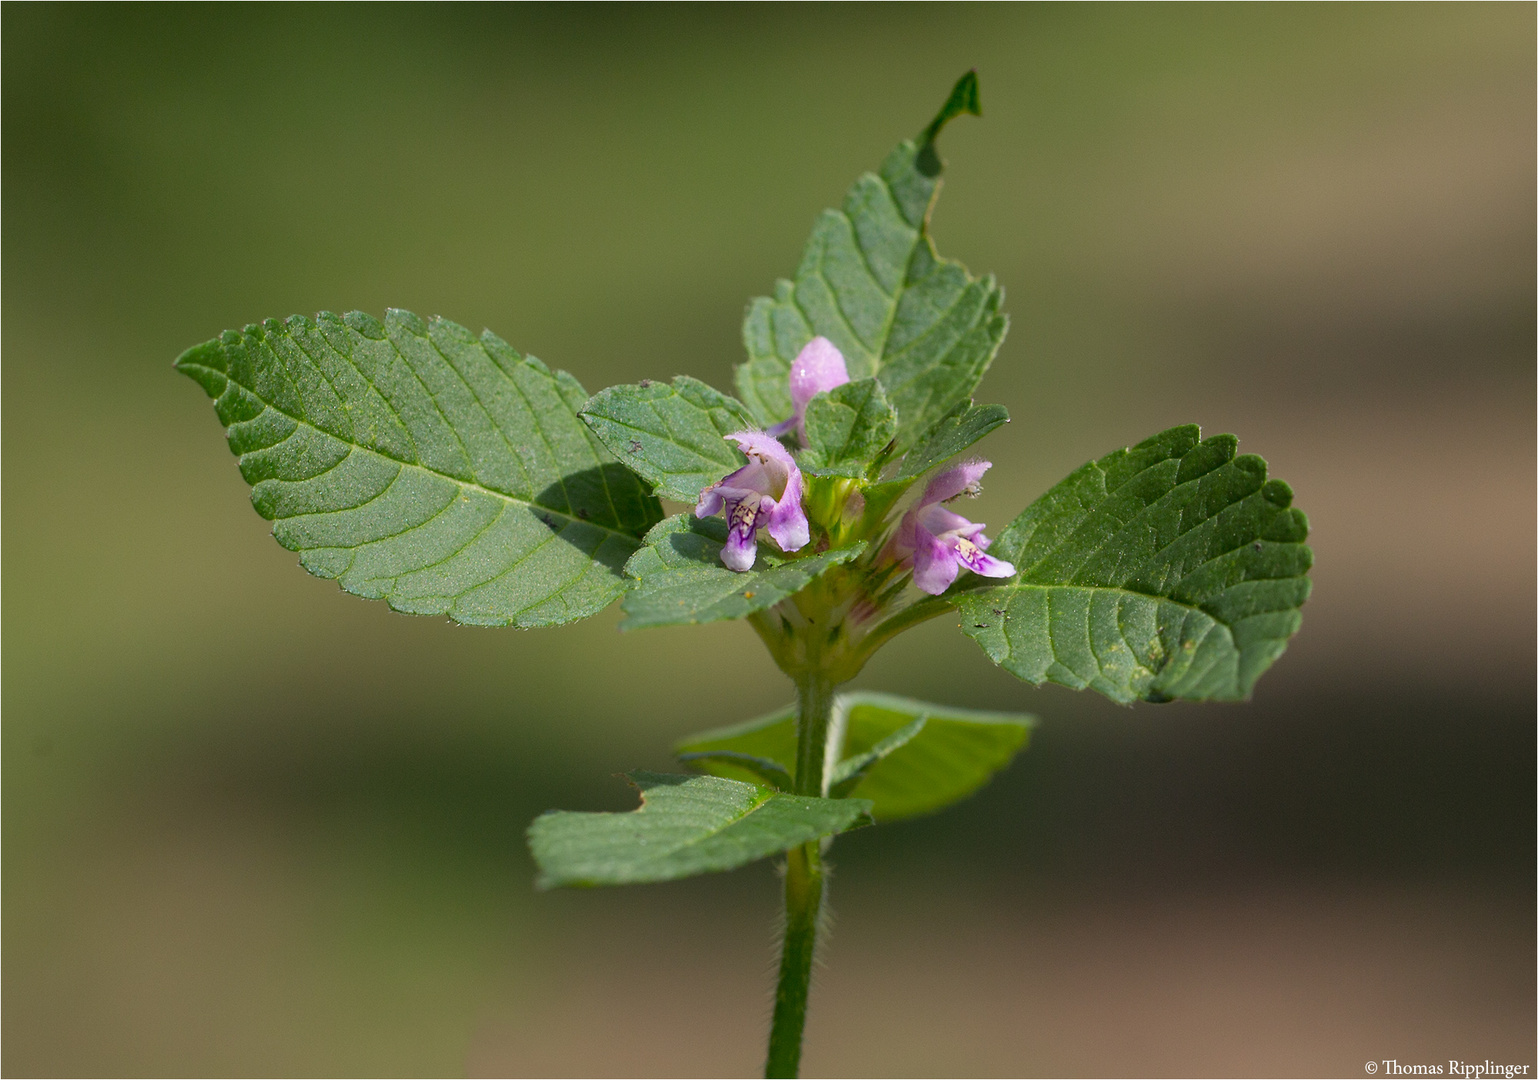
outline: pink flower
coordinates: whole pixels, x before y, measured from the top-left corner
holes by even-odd
[[[762,431],[742,431],[727,435],[748,458],[748,464],[701,492],[694,514],[700,519],[724,512],[730,530],[720,556],[725,567],[741,572],[751,569],[756,559],[756,531],[763,526],[783,551],[794,552],[810,541],[809,524],[801,505],[803,486],[802,474],[792,457],[776,439]]]
[[[805,421],[805,410],[811,399],[819,393],[827,391],[850,381],[844,358],[836,346],[825,337],[819,336],[813,338],[800,352],[792,364],[789,376],[789,386],[794,412],[790,418],[770,428],[768,434],[778,437],[794,427],[804,446],[806,442]]]
[[[984,554],[991,541],[983,533],[984,524],[971,522],[941,505],[973,488],[992,463],[985,461],[970,461],[958,464],[935,475],[930,481],[920,499],[904,514],[886,549],[887,556],[903,562],[911,560],[914,586],[927,593],[940,596],[953,583],[963,566],[980,576],[998,578],[1013,576],[1016,571],[1012,564]]]

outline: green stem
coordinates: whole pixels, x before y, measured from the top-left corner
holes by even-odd
[[[825,672],[814,669],[797,676],[798,723],[797,727],[798,741],[794,793],[817,798],[823,796],[823,778],[828,728],[833,707],[834,685]]]
[[[765,1077],[797,1077],[824,886],[824,875],[819,842],[813,841],[787,851],[785,882],[785,928]],[[800,795],[822,797],[828,727],[833,707],[834,685],[826,672],[815,666],[802,670],[796,678],[798,700],[798,740],[795,792]]]

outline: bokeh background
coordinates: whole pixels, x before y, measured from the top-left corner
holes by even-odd
[[[809,1075],[1360,1075],[1365,1060],[1534,1062],[1534,4],[1487,5],[537,7],[5,5],[3,16],[4,1060],[7,1075],[359,1074],[734,1075],[758,1070],[769,1007],[777,885],[770,865],[669,886],[536,895],[521,833],[540,810],[629,807],[622,769],[667,768],[673,739],[785,701],[789,690],[743,625],[617,634],[615,612],[570,628],[519,634],[398,616],[303,574],[255,514],[203,391],[170,368],[181,349],[265,315],[402,306],[496,332],[596,388],[687,371],[727,387],[745,301],[791,271],[814,215],[931,116],[960,72],[979,69],[985,113],[946,130],[947,183],[934,223],[941,250],[1004,282],[1014,327],[980,396],[1007,404],[1015,421],[984,445],[996,465],[977,517],[999,526],[1071,467],[1180,421],[1235,432],[1293,486],[1313,521],[1317,571],[1301,634],[1246,705],[1132,707],[1014,682],[941,619],[890,647],[860,684],[973,707],[1027,709],[1044,718],[1030,751],[977,798],[939,817],[840,840],[833,931],[807,1037]]]

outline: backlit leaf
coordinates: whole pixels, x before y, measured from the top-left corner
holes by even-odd
[[[971,795],[1023,748],[1034,720],[1030,715],[984,712],[930,704],[888,694],[854,692],[837,695],[829,737],[828,791],[831,795],[870,799],[872,816],[879,822],[894,821],[936,811]],[[795,710],[792,706],[752,721],[695,735],[675,748],[695,768],[723,777],[753,777],[753,771],[727,755],[736,754],[767,760],[792,775],[796,754]]]
[[[1028,715],[978,711],[931,704],[888,694],[861,692],[841,696],[840,706],[844,711],[843,760],[858,761],[867,753],[876,752],[876,760],[865,767],[859,781],[847,789],[846,795],[872,800],[872,816],[881,823],[932,813],[972,795],[1024,747],[1035,718]]]
[[[720,754],[737,754],[769,761],[792,777],[795,770],[797,739],[795,726],[796,710],[792,704],[769,714],[736,724],[699,733],[678,744],[674,753],[682,759],[688,758],[690,766],[721,777],[756,782],[756,772]]]

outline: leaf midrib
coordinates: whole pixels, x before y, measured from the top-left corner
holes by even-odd
[[[1145,592],[1125,586],[1065,584],[1048,584],[1033,582],[1016,581],[995,587],[1001,589],[1011,588],[1049,590],[1072,590],[1090,592],[1118,592],[1158,602],[1171,604],[1186,611],[1202,615],[1232,630],[1231,625],[1202,607],[1168,597]],[[961,594],[967,597],[978,597],[984,594],[981,591]]]

